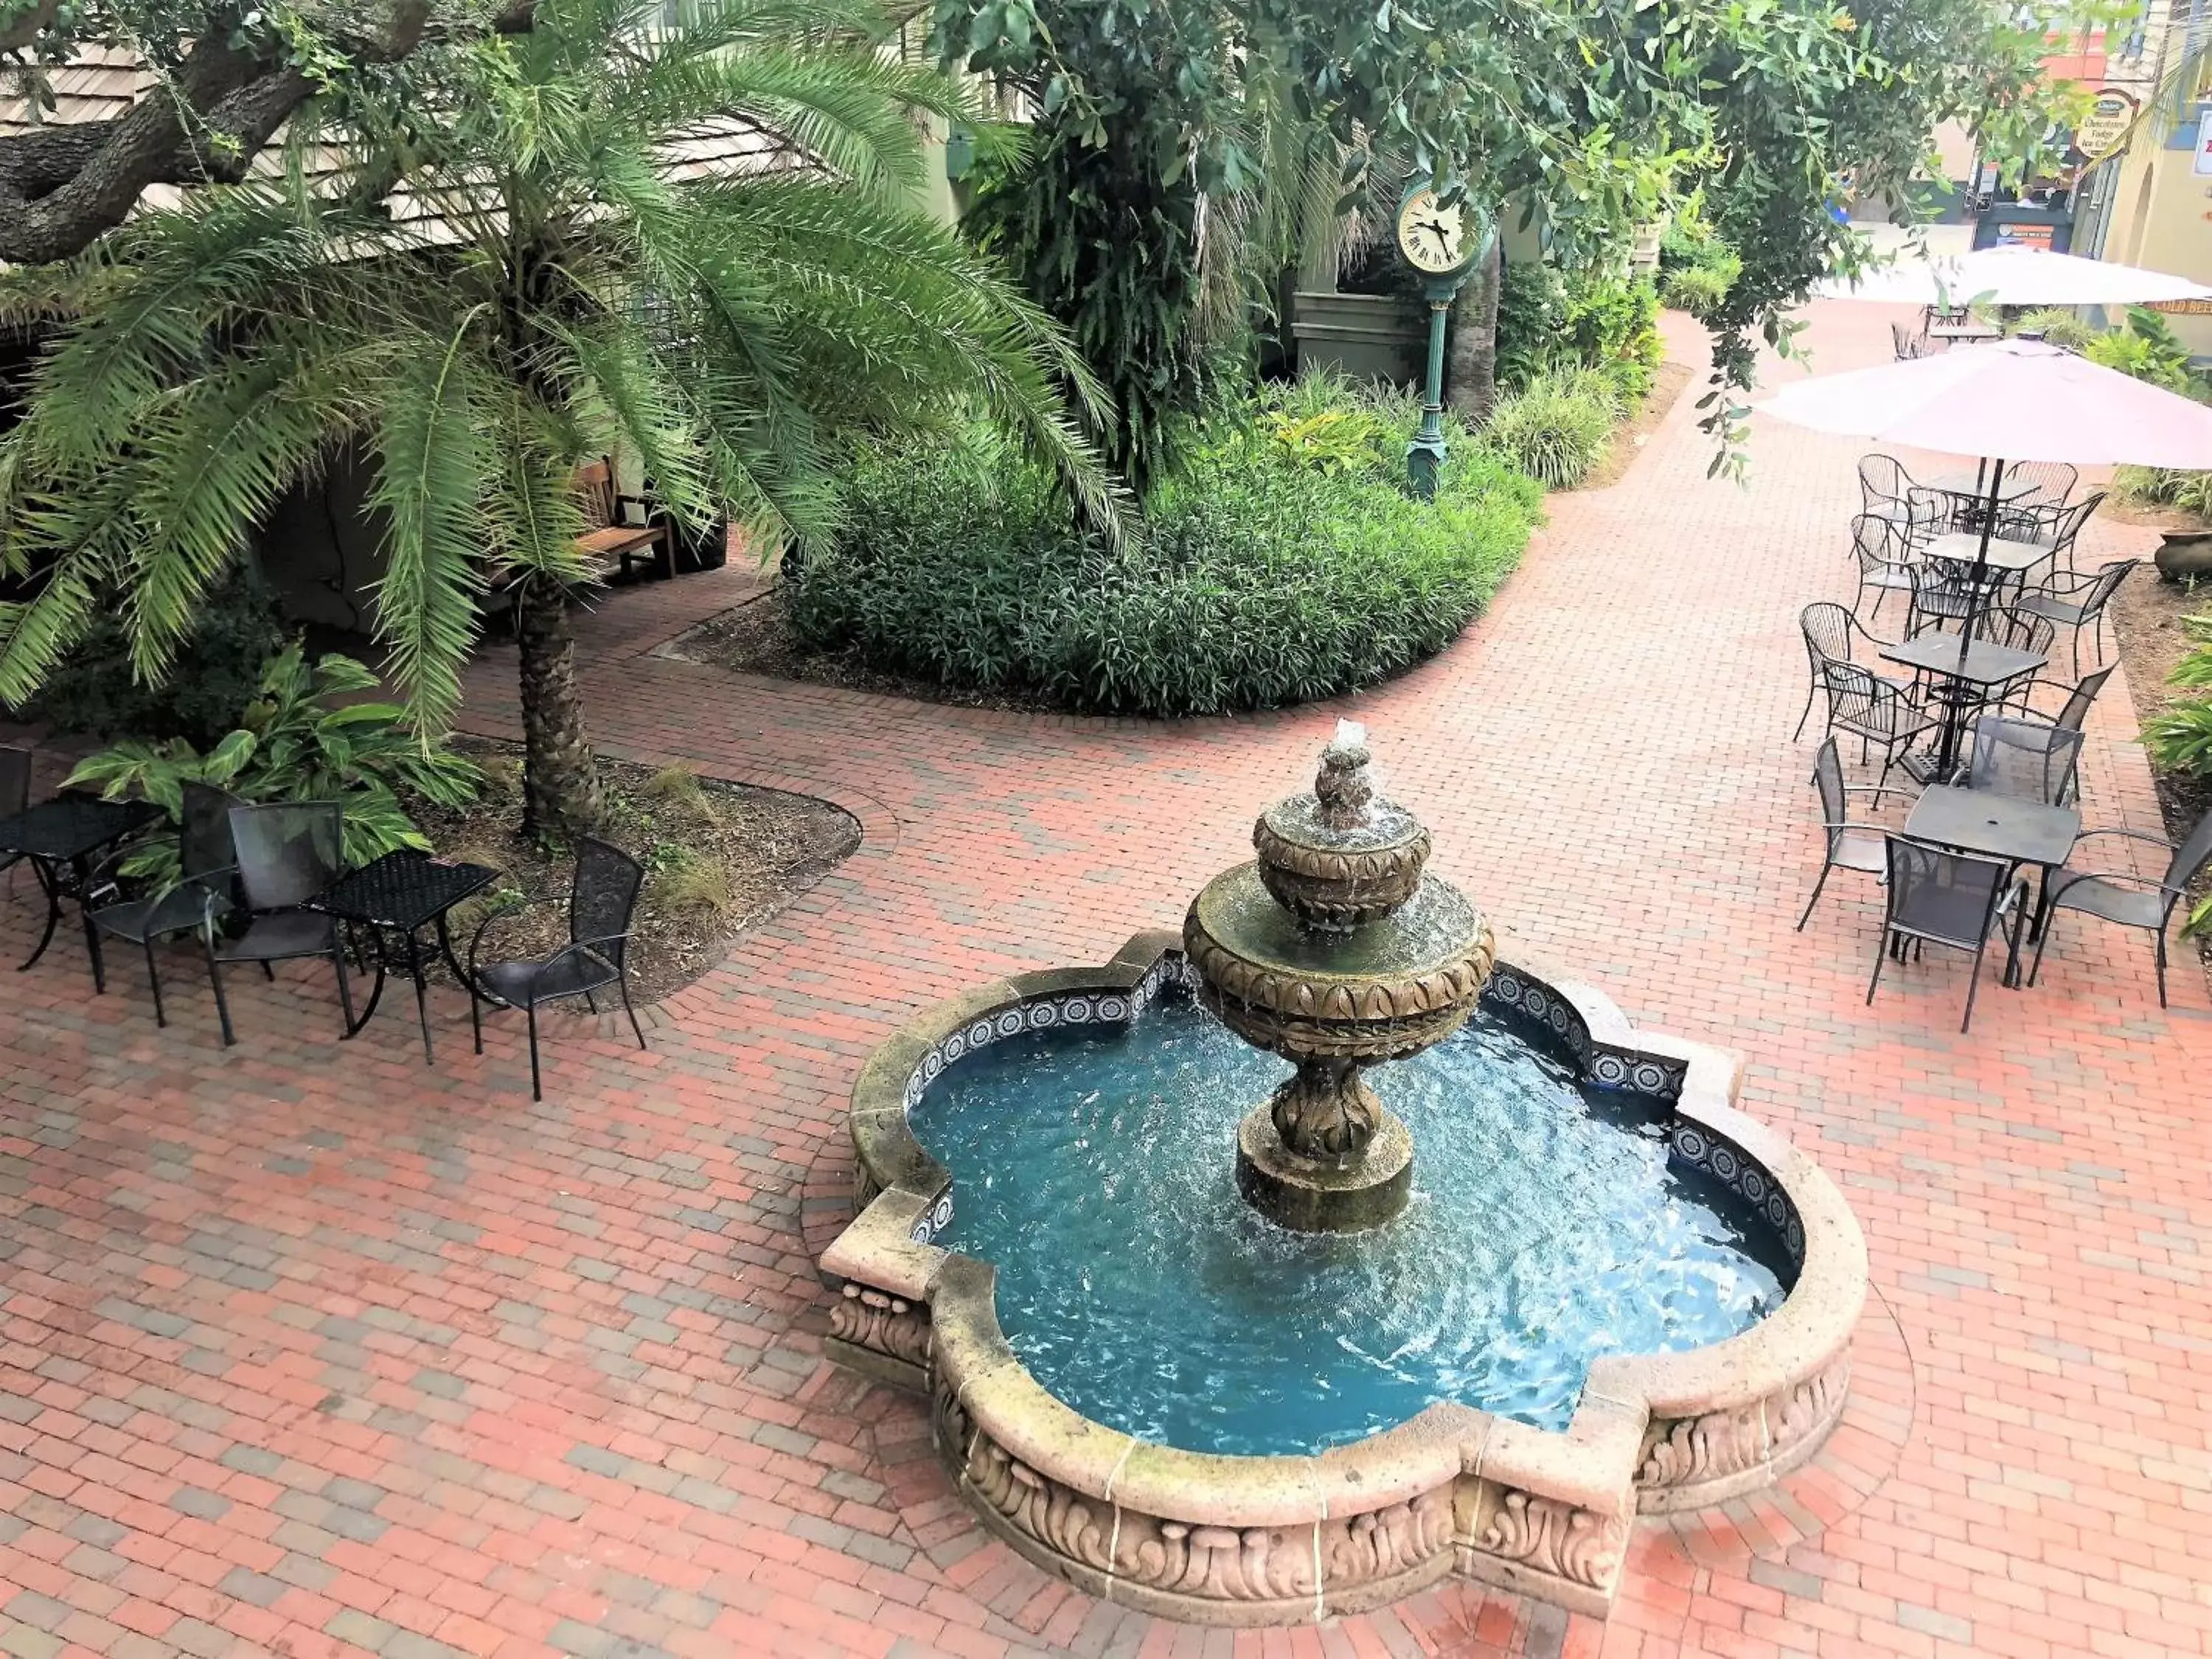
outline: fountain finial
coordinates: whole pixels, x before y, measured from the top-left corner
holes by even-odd
[[[1345,720],[1322,752],[1313,792],[1287,797],[1267,810],[1254,826],[1261,878],[1267,891],[1307,929],[1322,933],[1343,933],[1388,917],[1416,891],[1430,848],[1429,835],[1413,814],[1376,792],[1364,726]]]
[[[1340,720],[1334,738],[1323,750],[1314,790],[1319,806],[1317,818],[1323,827],[1341,832],[1362,828],[1369,822],[1374,793],[1364,726],[1349,720]]]

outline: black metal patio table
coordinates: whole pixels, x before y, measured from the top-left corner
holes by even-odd
[[[498,872],[481,866],[440,859],[417,850],[402,849],[386,854],[336,879],[311,906],[347,925],[369,928],[377,945],[376,978],[370,995],[345,1035],[356,1036],[374,1013],[386,982],[394,936],[405,941],[405,963],[416,991],[426,1064],[433,1063],[432,1040],[428,1009],[423,928],[434,928],[434,949],[464,986],[466,975],[453,954],[446,918],[453,908],[493,882]]]
[[[2069,857],[2081,833],[2081,817],[2075,808],[2051,805],[1995,793],[1953,786],[1934,785],[1923,791],[1908,816],[1905,834],[1913,838],[2038,868],[2038,899],[2031,916],[2032,937],[2039,936],[2050,873]]]
[[[89,795],[67,793],[33,805],[21,813],[0,819],[0,852],[16,852],[31,862],[47,902],[47,916],[39,944],[16,971],[27,970],[39,961],[48,947],[63,914],[63,898],[75,898],[83,919],[96,989],[104,990],[104,972],[84,901],[92,871],[92,856],[167,817],[161,807],[147,800],[108,800]]]
[[[1955,532],[1934,538],[1923,550],[1925,556],[1968,566],[1973,565],[1978,557],[1992,576],[2007,577],[2018,575],[2053,557],[2056,550],[2051,545],[1992,536],[1988,542],[1985,557],[1981,554],[1981,539],[1975,534]]]
[[[1968,714],[1986,702],[1990,688],[2002,687],[2040,670],[2048,660],[2045,654],[1985,641],[1968,640],[1962,653],[1960,635],[1931,629],[1878,649],[1881,659],[1937,677],[1930,695],[1944,707],[1939,740],[1934,756],[1909,755],[1902,763],[1909,775],[1923,782],[1946,783],[1951,780],[1958,763],[1960,738]]]

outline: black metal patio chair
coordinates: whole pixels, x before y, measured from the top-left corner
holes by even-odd
[[[1988,605],[1977,613],[1970,631],[1975,639],[2050,658],[2055,637],[2055,628],[2047,619],[2025,613],[2008,605]],[[2039,671],[2032,671],[1990,690],[1988,704],[2025,713]]]
[[[1878,782],[1885,783],[1903,748],[1938,723],[1911,699],[1905,689],[1856,664],[1832,659],[1822,668],[1830,701],[1830,732],[1844,732],[1861,738],[1863,765],[1875,747],[1880,747],[1885,758]]]
[[[1796,927],[1801,933],[1807,925],[1832,870],[1844,869],[1881,878],[1886,871],[1885,830],[1881,826],[1856,822],[1849,817],[1852,796],[1883,797],[1906,793],[1903,787],[1847,784],[1834,737],[1825,738],[1817,754],[1813,776],[1822,812],[1825,848],[1822,866]]]
[[[2045,501],[2038,494],[2005,503],[2000,509],[1994,532],[2010,539],[2048,544],[2053,551],[2048,565],[2073,573],[2073,550],[2082,530],[2106,498],[2105,491],[2094,491],[2078,500]]]
[[[1861,459],[1857,471],[1862,494],[1862,514],[1891,521],[1914,547],[1952,528],[1956,516],[1956,505],[1946,492],[1919,485],[1893,457],[1875,452]]]
[[[1967,569],[1948,560],[1930,560],[1907,567],[1911,594],[1905,631],[1907,638],[1948,623],[1964,624],[1968,617],[1990,603],[1985,592],[1978,599],[1973,581]]]
[[[2099,665],[2105,661],[2104,614],[2112,597],[2140,560],[2126,559],[2108,562],[2095,572],[2083,576],[2056,577],[2042,586],[2028,588],[2014,601],[2014,608],[2071,629],[2071,659],[2074,675],[2080,678],[2079,641],[2083,629],[2094,629]]]
[[[1833,601],[1817,601],[1804,607],[1800,615],[1801,633],[1808,654],[1810,681],[1807,702],[1793,735],[1793,742],[1801,738],[1815,698],[1826,694],[1823,665],[1828,660],[1858,661],[1857,648],[1862,643],[1875,650],[1887,643],[1869,631],[1848,607]],[[1910,695],[1909,683],[1877,673],[1877,678]]]
[[[33,772],[33,753],[29,749],[15,746],[0,746],[0,817],[13,817],[28,809]],[[21,852],[0,850],[0,871],[10,871],[22,858]]]
[[[101,904],[89,910],[91,945],[97,958],[100,939],[112,938],[138,945],[144,955],[158,1026],[166,1027],[166,1014],[155,947],[158,941],[189,932],[199,933],[211,982],[217,978],[216,927],[236,905],[236,860],[229,820],[230,809],[244,804],[225,792],[198,782],[182,785],[182,815],[179,831],[179,879],[175,884],[151,896]],[[95,985],[103,985],[104,975],[95,961]]]
[[[544,1004],[580,995],[596,1013],[595,992],[616,987],[641,1050],[647,1047],[632,1005],[627,984],[627,957],[635,902],[642,882],[642,867],[627,854],[603,841],[580,837],[568,911],[570,943],[543,959],[519,959],[479,963],[478,956],[487,931],[526,906],[513,905],[494,912],[479,925],[470,944],[467,974],[476,1053],[483,1053],[480,1002],[524,1009],[526,1017],[533,1099],[543,1099],[536,1010]]]
[[[1893,592],[1911,595],[1915,586],[1911,574],[1912,550],[1909,535],[1893,520],[1874,514],[1862,514],[1852,520],[1853,552],[1858,567],[1858,586],[1850,610],[1857,611],[1869,589],[1875,593],[1875,604],[1868,614],[1870,620],[1878,617],[1882,601]]]
[[[242,933],[217,944],[208,962],[225,1045],[235,1042],[220,969],[235,961],[258,963],[272,981],[274,962],[327,957],[333,964],[345,1031],[354,1027],[352,1001],[339,926],[331,916],[307,907],[343,872],[343,808],[333,801],[248,805],[232,807],[228,816],[236,856],[240,905],[250,920]]]
[[[2063,805],[2074,791],[2083,735],[2080,730],[2062,730],[2041,722],[2019,721],[2000,714],[1984,714],[1975,723],[1967,787],[2048,805]]]
[[[2009,979],[2016,966],[2019,930],[2026,911],[2026,884],[2008,861],[1952,851],[1893,833],[1887,838],[1887,899],[1883,933],[1866,1000],[1871,1005],[1886,960],[1903,961],[1908,945],[1917,953],[1929,943],[1970,954],[1973,959],[1961,1033],[1969,1029],[1984,956],[1990,937],[2011,921],[2005,976]]]
[[[2102,837],[2121,837],[2168,849],[2170,855],[2162,875],[2154,879],[2127,872],[2080,869],[2071,862],[2050,874],[2045,889],[2041,933],[2027,982],[2035,984],[2057,912],[2069,909],[2118,925],[2154,933],[2159,1006],[2166,1006],[2167,930],[2173,910],[2212,857],[2212,812],[2207,812],[2178,848],[2161,836],[2120,828],[2090,830],[2076,839],[2075,852],[2086,842]]]
[[[2061,733],[2081,734],[2088,711],[2114,670],[2110,666],[2094,671],[2071,687],[2063,687],[2063,682],[2030,681],[2008,696],[2004,712],[2015,730],[2014,741],[2026,742],[2027,732],[2043,732],[2046,742],[2062,741]],[[2033,693],[2047,687],[2063,688],[2067,693],[2063,703],[2055,714],[2045,713],[2033,706]],[[2073,778],[2073,793],[2078,793],[2078,744],[2077,769]],[[2070,793],[2057,803],[2064,805],[2072,797]]]

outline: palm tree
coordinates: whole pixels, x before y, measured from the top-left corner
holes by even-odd
[[[181,209],[144,215],[70,264],[14,275],[11,305],[53,327],[20,425],[0,443],[0,568],[42,579],[27,601],[0,607],[0,701],[21,702],[101,607],[119,609],[141,678],[157,681],[194,623],[196,607],[280,495],[350,441],[370,459],[386,556],[374,619],[396,684],[433,732],[452,716],[491,572],[515,580],[530,831],[560,834],[590,825],[601,809],[575,678],[568,591],[583,573],[573,478],[580,460],[610,452],[634,456],[672,511],[700,529],[728,517],[764,545],[804,544],[831,523],[825,457],[848,434],[981,413],[1056,468],[1082,510],[1112,531],[1121,509],[1060,389],[1073,386],[1085,421],[1102,418],[1092,380],[1051,325],[952,234],[917,210],[923,118],[974,118],[963,93],[934,72],[902,67],[880,50],[889,26],[877,0],[697,0],[665,24],[662,0],[538,0],[527,30],[425,47],[401,77],[345,81],[298,122],[283,174],[198,192]],[[765,160],[737,176],[679,177],[703,136],[758,129]]]

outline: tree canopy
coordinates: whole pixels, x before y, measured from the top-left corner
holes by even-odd
[[[28,600],[0,606],[0,700],[21,701],[97,611],[121,613],[141,674],[158,680],[214,584],[281,494],[346,441],[369,458],[386,561],[374,617],[395,679],[434,729],[458,704],[460,671],[495,574],[517,594],[531,818],[545,830],[588,825],[596,799],[573,672],[564,589],[582,574],[576,467],[606,453],[635,457],[675,517],[704,532],[727,519],[770,546],[820,532],[837,437],[980,413],[1018,440],[1111,528],[1112,492],[1059,388],[1092,392],[1080,359],[982,258],[914,206],[924,118],[973,118],[975,110],[945,77],[884,55],[888,21],[875,0],[700,0],[667,26],[659,0],[538,0],[530,29],[428,41],[414,55],[427,96],[356,85],[319,100],[292,143],[331,142],[348,171],[203,186],[181,208],[137,216],[62,267],[15,272],[0,298],[52,331],[21,423],[0,441],[0,569],[43,578]],[[731,128],[771,137],[750,168],[682,177],[684,147]]]
[[[1891,192],[1923,162],[1937,123],[1959,118],[1977,131],[1991,159],[2028,153],[2043,139],[2061,92],[2043,81],[2041,21],[2007,0],[1408,0],[1319,7],[1304,0],[936,0],[933,38],[945,58],[1019,88],[1040,113],[1029,179],[996,181],[978,204],[988,232],[1089,349],[1142,354],[1111,371],[1126,403],[1151,402],[1152,420],[1193,386],[1188,323],[1197,298],[1173,263],[1204,244],[1207,205],[1254,187],[1269,173],[1273,137],[1287,120],[1327,137],[1342,160],[1346,198],[1378,155],[1492,204],[1516,203],[1541,214],[1551,234],[1569,248],[1655,211],[1670,177],[1703,177],[1747,263],[1719,322],[1717,368],[1728,386],[1749,385],[1754,335],[1787,343],[1783,316],[1821,272],[1852,257],[1849,239],[1827,211],[1840,172]],[[1158,246],[1125,240],[1139,222],[1155,228]]]

